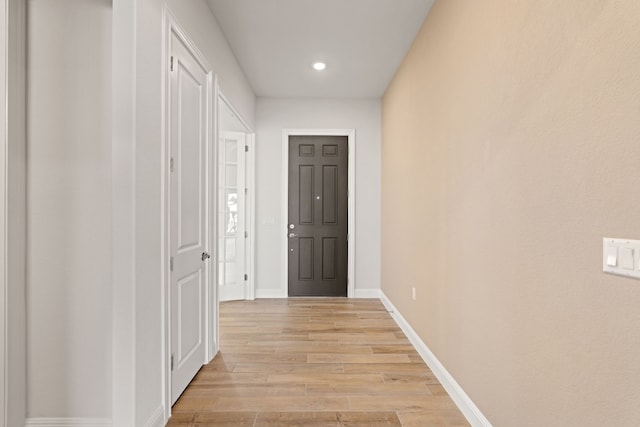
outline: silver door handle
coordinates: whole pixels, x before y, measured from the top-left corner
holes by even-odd
[[[212,257],[211,256],[208,252],[203,252],[201,256],[201,260],[204,261]]]
[[[297,234],[293,233],[289,233],[289,238],[292,238],[297,237]]]

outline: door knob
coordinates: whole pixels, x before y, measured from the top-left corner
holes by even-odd
[[[290,233],[289,236],[289,238],[293,238],[297,236],[298,235],[294,233]]]
[[[201,256],[201,260],[204,261],[212,257],[211,256],[208,252],[203,252]]]

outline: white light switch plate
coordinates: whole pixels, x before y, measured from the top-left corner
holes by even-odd
[[[603,272],[633,278],[640,279],[640,240],[605,238],[603,240]]]

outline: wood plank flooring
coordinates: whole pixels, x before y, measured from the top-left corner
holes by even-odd
[[[211,363],[203,367],[175,405],[168,427],[219,426],[421,426],[468,426],[466,420],[380,302],[376,300],[333,298],[299,298],[230,302],[220,304],[220,352]]]

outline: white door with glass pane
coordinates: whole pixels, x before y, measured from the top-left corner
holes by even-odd
[[[218,270],[218,281],[220,301],[241,300],[246,299],[245,260],[245,240],[246,236],[245,215],[245,156],[246,134],[239,132],[221,132],[218,147],[218,169],[219,173],[218,186],[218,250],[217,254]]]

